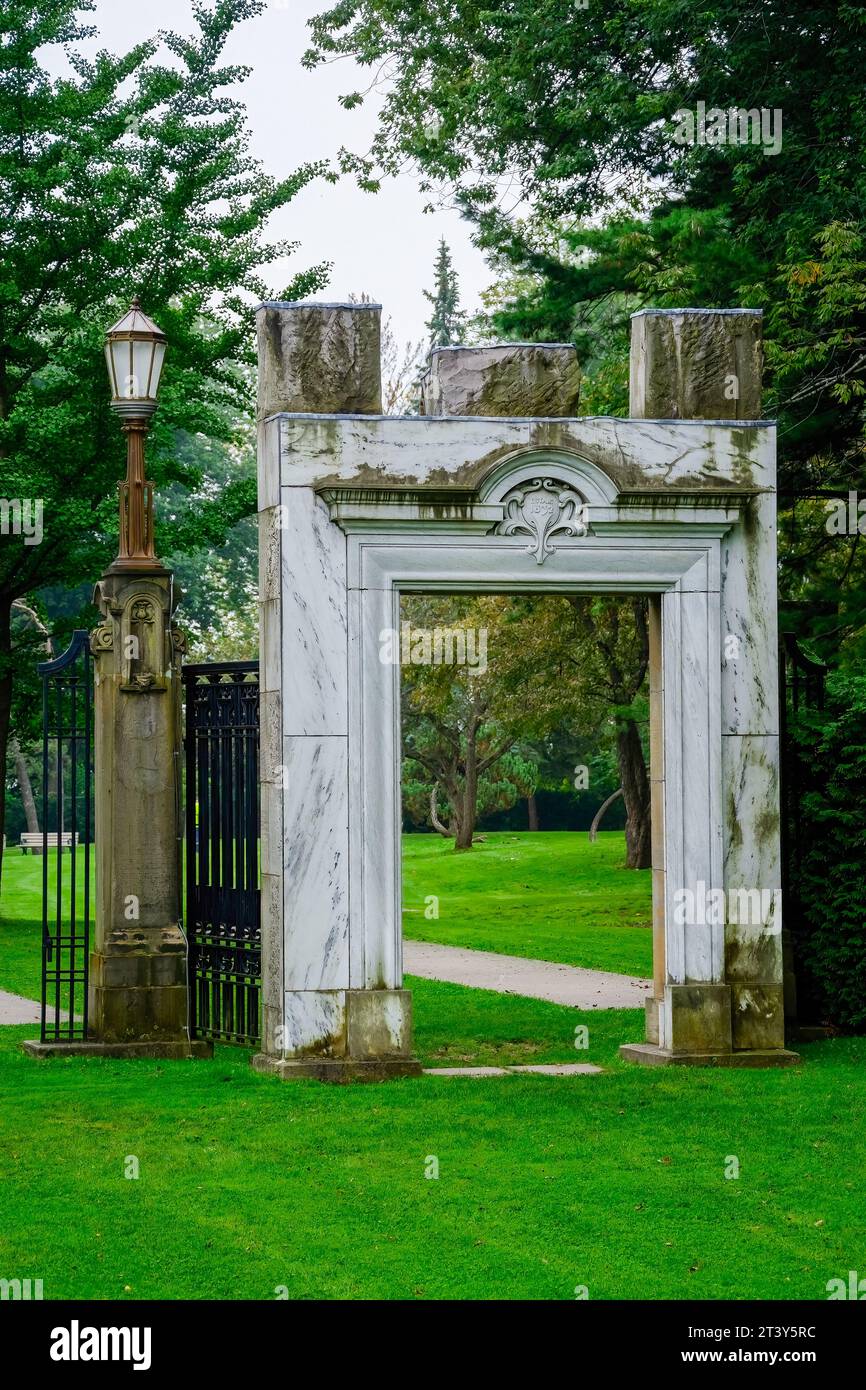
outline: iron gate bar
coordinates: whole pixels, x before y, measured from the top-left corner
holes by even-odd
[[[261,960],[258,789],[259,719],[258,661],[187,664],[182,673],[185,695],[186,895],[191,1037],[249,1044],[260,1039]]]
[[[36,666],[43,683],[42,803],[42,966],[40,1028],[41,1041],[81,1041],[87,1038],[90,930],[90,873],[92,813],[92,707],[93,695],[92,662],[88,631],[75,629],[68,649],[59,657]],[[64,931],[63,846],[67,803],[64,766],[64,744],[69,758],[70,854],[68,931]],[[57,833],[53,930],[49,929],[49,834]],[[78,871],[79,798],[83,795],[83,906],[78,918]],[[56,797],[54,811],[57,832],[50,832],[49,773],[52,742],[56,761]]]

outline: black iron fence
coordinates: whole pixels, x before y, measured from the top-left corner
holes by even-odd
[[[42,844],[31,846],[42,854],[42,964],[41,1041],[76,1041],[86,1039],[88,1024],[88,986],[91,910],[91,848],[93,821],[93,671],[88,632],[76,629],[69,647],[60,657],[37,666],[43,683],[42,799]]]
[[[253,1044],[260,1038],[261,946],[259,868],[259,794],[258,787],[259,713],[258,661],[190,664],[182,669],[185,697],[186,897],[186,929],[189,946],[190,1025],[192,1037]]]

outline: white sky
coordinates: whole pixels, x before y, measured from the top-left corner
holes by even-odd
[[[478,294],[493,278],[470,241],[469,226],[448,208],[426,215],[422,210],[425,200],[411,174],[387,182],[378,194],[362,193],[349,177],[334,186],[318,180],[272,218],[269,233],[302,243],[293,258],[268,270],[275,287],[288,281],[292,271],[325,260],[333,263],[330,284],[316,297],[337,300],[364,291],[382,303],[400,342],[423,339],[430,308],[421,291],[432,288],[434,258],[439,237],[444,235],[451,248],[460,283],[463,308],[471,311],[478,307]],[[274,177],[284,177],[305,161],[333,157],[341,145],[364,151],[375,124],[371,105],[346,112],[337,103],[338,94],[367,86],[370,78],[343,60],[308,73],[299,61],[309,43],[308,18],[329,8],[329,0],[270,0],[264,13],[238,27],[223,61],[249,65],[253,71],[239,92],[248,110],[253,152]],[[164,28],[189,33],[194,27],[189,0],[148,0],[141,6],[126,0],[98,0],[94,13],[81,18],[99,28],[98,46],[119,53]]]

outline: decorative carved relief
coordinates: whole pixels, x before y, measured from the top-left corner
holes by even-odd
[[[496,533],[502,535],[524,534],[534,539],[525,552],[535,556],[537,564],[541,565],[556,549],[550,538],[559,533],[580,537],[587,533],[584,499],[568,485],[556,479],[538,477],[520,485],[507,494],[504,500],[505,511],[503,519],[496,528]]]
[[[155,620],[154,604],[148,599],[135,599],[131,605],[130,610],[130,623],[153,623]]]
[[[121,647],[123,679],[120,688],[127,693],[146,693],[164,690],[166,686],[164,666],[166,660],[164,618],[161,606],[157,600],[146,594],[140,594],[129,597],[121,623]]]
[[[90,649],[94,656],[98,656],[102,653],[113,649],[113,624],[109,621],[103,623],[91,632],[90,639]]]

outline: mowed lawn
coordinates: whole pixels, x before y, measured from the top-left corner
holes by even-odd
[[[42,1278],[45,1298],[274,1298],[284,1286],[292,1298],[482,1299],[544,1298],[570,1300],[583,1285],[591,1298],[825,1298],[827,1281],[862,1266],[866,1039],[843,1039],[803,1048],[804,1067],[779,1071],[643,1070],[618,1059],[617,1045],[643,1035],[639,1011],[581,1013],[560,1006],[414,979],[417,1050],[428,1065],[589,1059],[605,1068],[601,1074],[563,1079],[515,1075],[483,1081],[426,1076],[384,1084],[331,1087],[310,1081],[283,1083],[251,1072],[248,1050],[220,1047],[213,1062],[33,1061],[19,1050],[34,1028],[0,1028],[0,1270],[5,1278]],[[9,857],[0,904],[0,988],[38,982],[38,902]],[[589,1027],[589,1049],[575,1051],[575,1027]],[[739,1178],[729,1179],[732,1155],[739,1161]]]
[[[623,832],[601,832],[593,844],[585,832],[490,833],[468,851],[454,852],[453,843],[437,835],[414,834],[403,836],[403,930],[408,939],[443,943],[647,977],[652,975],[651,872],[624,869],[625,845]],[[426,916],[430,896],[438,899],[438,919]]]

